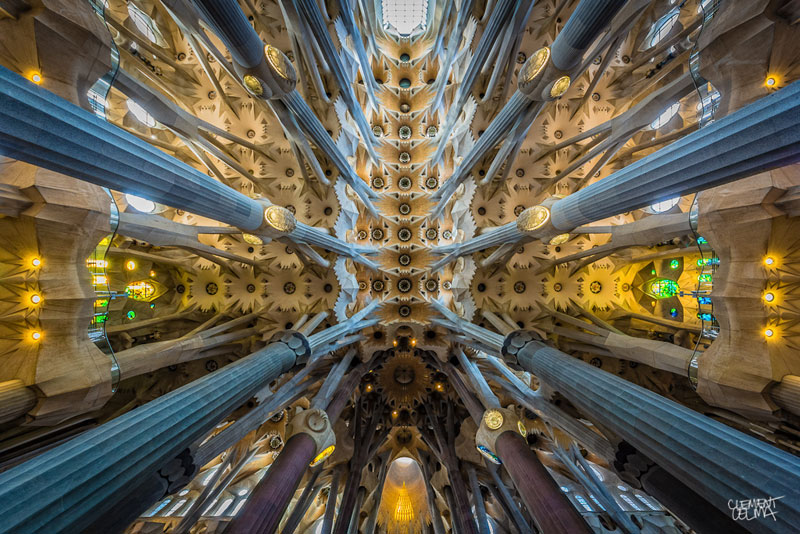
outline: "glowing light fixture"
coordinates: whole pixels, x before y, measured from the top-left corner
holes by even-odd
[[[774,301],[775,297],[775,295],[771,292],[766,292],[763,297],[766,302],[770,303]]]
[[[764,333],[765,337],[769,338],[773,337],[774,333],[773,329],[769,328],[768,328],[764,330]]]
[[[549,47],[543,47],[535,53],[523,68],[519,78],[524,82],[522,83],[528,83],[541,73],[548,61],[551,55]]]
[[[31,261],[32,266],[37,267],[41,266],[41,259],[37,258],[33,258]]]
[[[498,410],[489,410],[485,412],[483,419],[488,428],[492,430],[496,430],[500,428],[503,424],[504,420],[502,413]]]
[[[765,81],[765,85],[769,87],[773,87],[777,85],[778,81],[776,77],[771,75],[767,77]]]
[[[517,424],[519,433],[524,437],[527,437],[527,430],[523,422],[518,420]]]
[[[263,240],[259,237],[251,234],[245,233],[243,233],[242,236],[243,239],[246,243],[254,245],[263,245]]]
[[[771,257],[766,257],[764,261],[765,265],[770,266],[774,265],[775,261],[775,259]]]
[[[41,296],[37,294],[33,294],[30,299],[33,304],[38,304],[42,301],[42,297]]]
[[[32,71],[29,75],[29,80],[34,83],[38,85],[42,83],[43,79],[43,78],[40,72],[36,71]]]
[[[128,260],[125,265],[127,270],[132,271],[136,269],[136,262],[133,260]]]
[[[407,36],[424,31],[427,27],[428,0],[382,0],[383,25],[386,30],[395,30],[400,36]]]
[[[395,521],[405,523],[410,523],[414,518],[414,513],[412,505],[405,482],[400,489],[397,501],[397,505],[394,514]]]
[[[314,458],[310,464],[311,467],[318,465],[325,461],[328,457],[332,455],[335,449],[335,445],[330,445],[324,449]]]
[[[562,76],[555,81],[550,91],[550,96],[553,98],[557,98],[562,96],[568,90],[570,86],[571,80],[569,76]]]
[[[42,335],[42,333],[38,331],[33,331],[31,334],[31,338],[35,341],[37,341],[41,339]]]

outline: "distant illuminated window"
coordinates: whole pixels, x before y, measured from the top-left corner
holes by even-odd
[[[382,0],[383,24],[385,29],[390,30],[394,30],[402,36],[407,36],[424,31],[427,27],[428,0]]]
[[[641,509],[628,495],[624,494],[620,494],[619,496],[624,502],[630,506],[632,510],[636,511],[640,511]]]
[[[130,112],[136,119],[147,127],[151,128],[156,126],[156,121],[144,108],[134,101],[129,98],[126,103],[127,107]]]
[[[668,279],[658,278],[660,279],[654,279],[647,283],[646,292],[657,299],[669,298],[677,295],[680,289],[676,282]]]
[[[635,496],[638,500],[644,504],[651,510],[655,511],[659,510],[659,508],[650,502],[650,500],[638,494],[635,494]]]
[[[602,505],[594,495],[590,495],[590,499],[596,504],[601,511],[605,511],[605,509]]]
[[[577,494],[576,493],[575,498],[585,511],[591,512],[595,511],[593,509],[582,495]]]
[[[187,501],[187,499],[183,498],[185,499],[179,499],[168,511],[164,513],[164,517],[165,516],[169,517],[174,515]]]
[[[679,18],[679,9],[674,9],[656,21],[651,29],[649,36],[649,46],[652,47],[657,44],[667,36]]]
[[[220,516],[224,514],[224,513],[230,506],[234,501],[234,497],[230,497],[226,499],[225,499],[218,508],[213,515],[216,516]]]
[[[139,8],[132,3],[128,3],[128,10],[130,18],[137,30],[153,43],[160,44],[163,42],[163,38],[153,20]]]
[[[128,204],[136,210],[140,212],[147,213],[152,213],[156,208],[155,202],[133,195],[129,194],[125,194],[125,198]]]
[[[675,102],[664,110],[655,120],[650,123],[650,129],[656,130],[666,125],[677,113],[680,107],[680,103]]]
[[[230,513],[230,515],[235,516],[236,516],[241,509],[247,501],[247,499],[245,498],[240,498],[236,505]]]
[[[674,198],[665,200],[654,203],[649,206],[649,210],[654,213],[663,213],[670,210],[680,202],[680,197],[676,197]]]
[[[150,517],[155,515],[166,507],[172,500],[171,498],[167,498],[159,504],[150,512],[146,514],[145,513],[145,517]]]
[[[138,281],[128,285],[125,290],[127,297],[135,300],[148,301],[153,299],[155,295],[155,288],[151,283],[144,281]]]

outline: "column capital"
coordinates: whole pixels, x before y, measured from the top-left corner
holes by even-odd
[[[518,433],[525,437],[527,436],[527,431],[524,425],[515,412],[511,410],[503,408],[491,408],[484,412],[477,431],[475,440],[478,450],[491,461],[497,463],[496,444],[498,437],[506,432],[511,432]]]
[[[311,463],[312,466],[320,463],[333,453],[335,447],[336,439],[334,431],[327,414],[324,410],[312,408],[296,413],[288,425],[287,432],[287,440],[296,435],[302,433],[307,435],[313,439],[315,444],[315,457]]]
[[[312,351],[308,339],[304,335],[299,332],[291,330],[286,330],[288,331],[279,332],[273,335],[268,342],[268,346],[274,343],[282,343],[295,353],[296,361],[309,358]]]
[[[515,330],[510,333],[504,338],[501,352],[504,357],[509,357],[516,361],[517,355],[525,346],[534,341],[540,341],[539,335],[533,332],[524,330]]]

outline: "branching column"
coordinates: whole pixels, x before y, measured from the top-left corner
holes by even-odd
[[[787,498],[797,494],[797,482],[800,478],[800,459],[711,419],[612,374],[600,370],[580,360],[533,340],[533,334],[517,331],[506,337],[503,350],[509,357],[515,357],[524,369],[536,375],[540,381],[562,394],[574,404],[589,418],[629,442],[632,446],[724,513],[729,514],[728,500],[753,498],[747,496],[788,497],[780,501],[780,512],[773,518],[762,518],[748,522],[745,527],[753,532],[764,533],[791,532],[800,522],[800,506],[796,498]]]
[[[274,342],[263,349],[123,415],[0,475],[0,533],[77,533],[89,528],[110,534],[122,529],[156,501],[191,480],[196,468],[187,450],[190,444],[207,433],[224,417],[251,397],[259,390],[293,366],[299,357],[305,357],[310,351],[307,344],[296,343],[290,339]]]

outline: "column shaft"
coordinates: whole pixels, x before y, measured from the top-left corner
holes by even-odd
[[[232,189],[117,127],[37,86],[5,68],[0,66],[0,154],[101,186],[136,195],[248,230],[258,229],[263,221],[263,204]]]
[[[500,435],[496,440],[497,453],[520,494],[524,503],[537,522],[541,531],[551,534],[564,533],[562,534],[590,533],[591,531],[581,516],[567,498],[520,434],[509,431]]]
[[[0,383],[0,423],[8,422],[16,419],[22,416],[35,406],[37,397],[33,390],[25,386],[23,382],[17,379]]]
[[[51,534],[80,532],[99,516],[111,513],[117,517],[132,513],[140,514],[162,495],[150,495],[147,501],[130,500],[131,491],[149,477],[160,475],[165,488],[173,491],[193,474],[191,459],[185,452],[190,444],[209,432],[220,420],[294,365],[298,355],[288,345],[278,342],[104,424],[1,474],[0,479],[0,533],[42,533]],[[107,529],[104,533],[111,534],[115,530]]]
[[[727,534],[742,534],[746,532],[741,523],[734,522],[730,514],[726,514],[715,508],[698,494],[660,467],[654,466],[641,480],[643,489],[676,515],[699,534],[715,534],[723,532]]]
[[[523,342],[525,334],[518,333],[509,335],[504,349],[510,353],[515,351],[520,365],[575,404],[586,416],[625,440],[642,453],[724,513],[729,513],[728,500],[787,496],[778,502],[779,512],[774,518],[762,518],[747,522],[745,528],[758,533],[776,533],[792,531],[800,522],[800,503],[793,496],[797,496],[797,482],[800,478],[800,459],[643,388],[536,341]]]
[[[235,517],[226,530],[226,534],[270,534],[274,533],[310,463],[315,454],[316,445],[312,437],[301,431],[290,438],[257,487],[240,513]]]
[[[707,189],[762,172],[794,163],[800,160],[800,82],[796,82],[735,112],[602,179],[554,203],[551,209],[552,225],[560,231],[568,232],[579,226],[646,206],[654,202]]]

